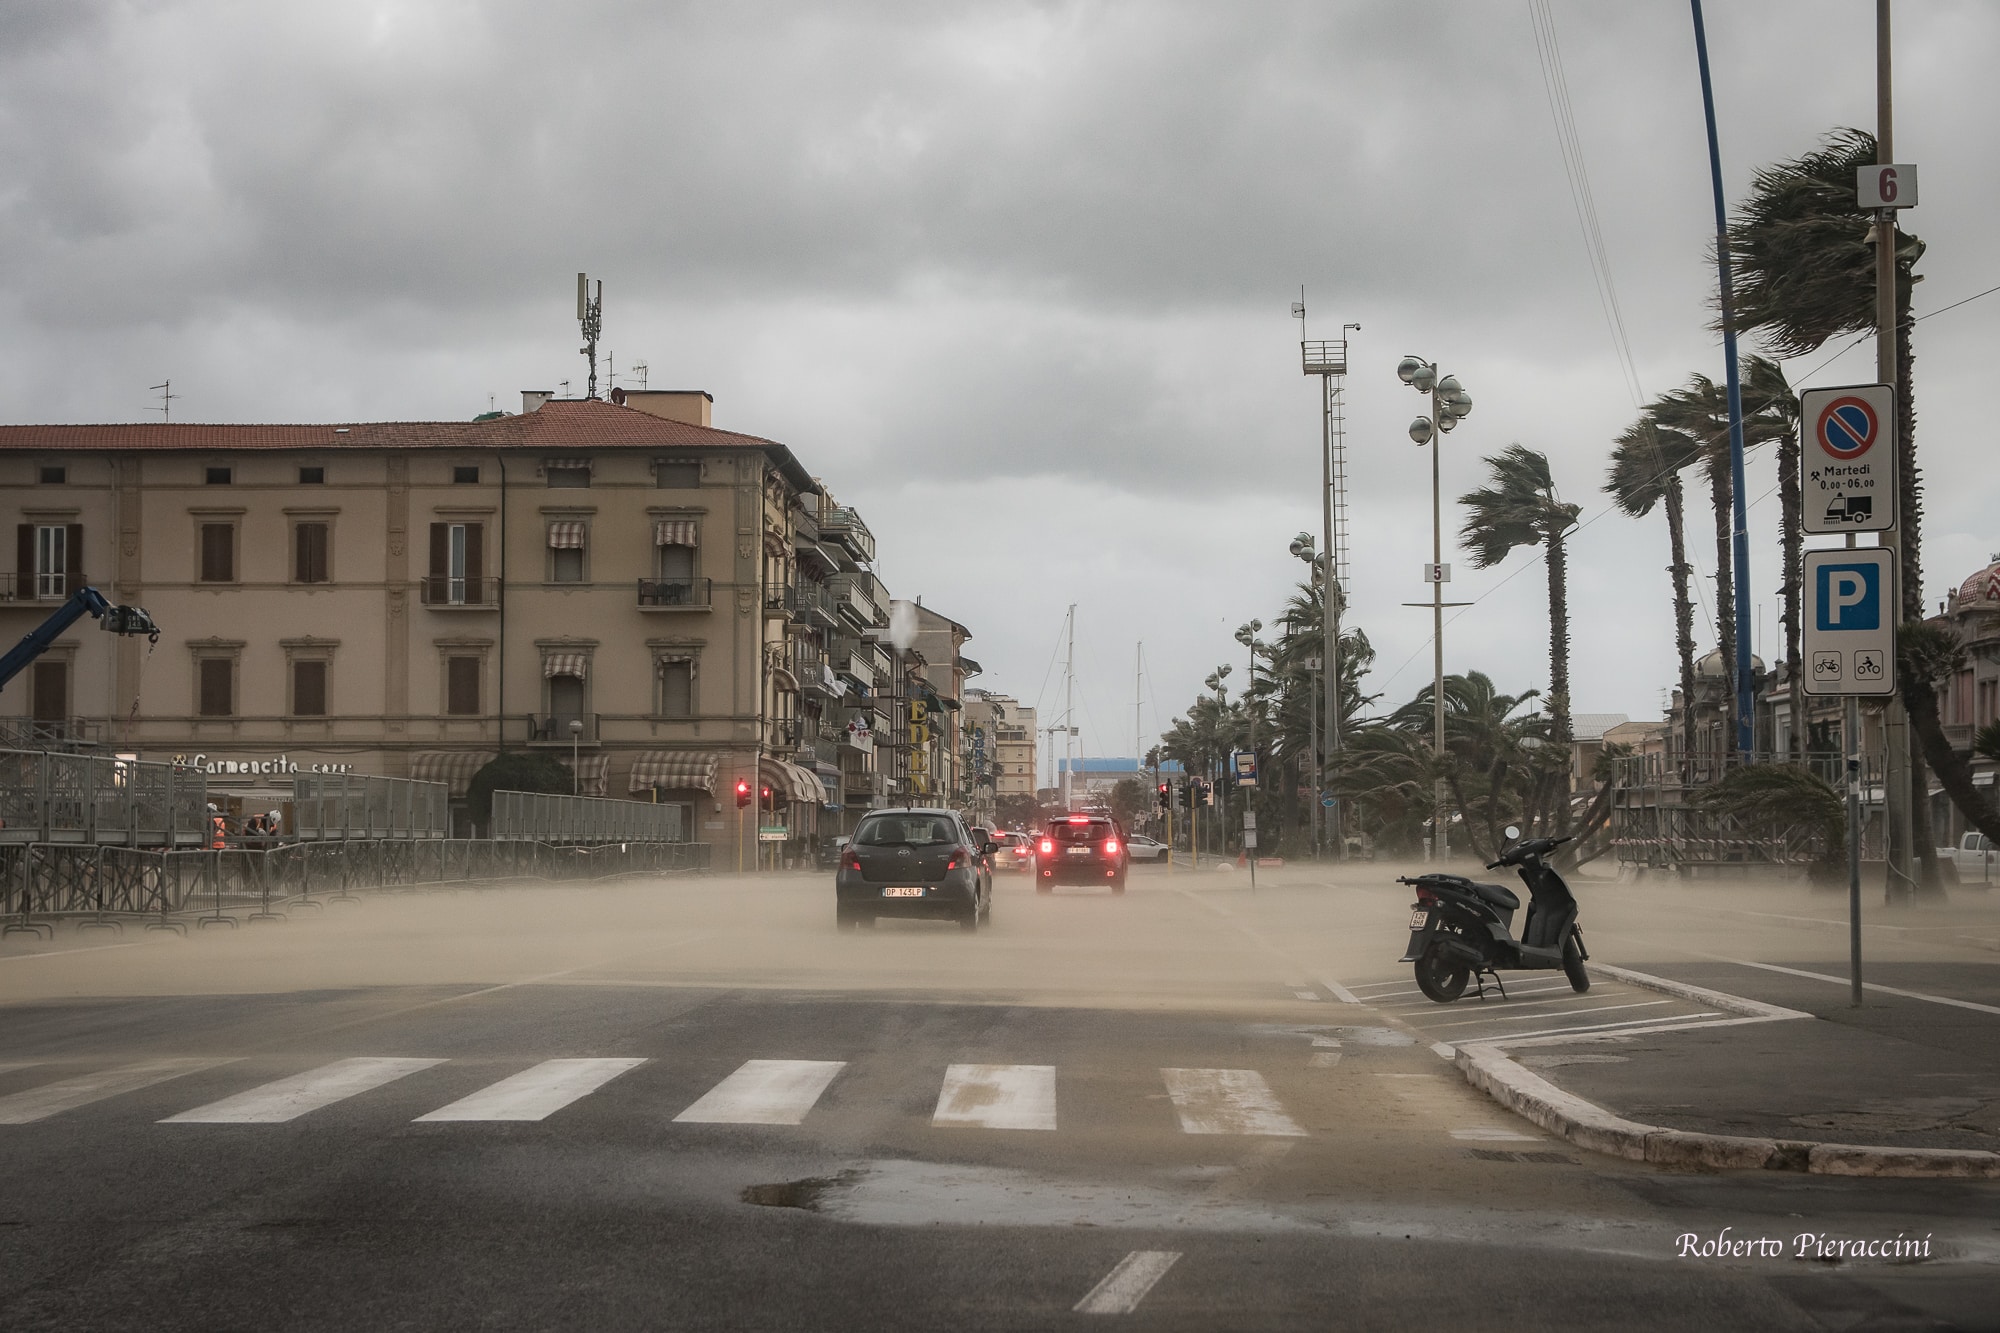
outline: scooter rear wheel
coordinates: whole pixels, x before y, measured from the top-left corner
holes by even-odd
[[[1433,945],[1414,964],[1415,978],[1420,989],[1426,997],[1437,1003],[1451,1003],[1462,995],[1470,979],[1470,968],[1447,958]]]
[[[1563,953],[1563,969],[1575,993],[1583,993],[1588,991],[1590,982],[1577,938],[1573,934],[1565,939]]]

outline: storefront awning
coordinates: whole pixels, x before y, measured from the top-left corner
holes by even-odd
[[[715,774],[721,756],[714,752],[657,750],[640,753],[635,761],[629,784],[629,791],[642,792],[656,787],[674,789],[696,789],[713,793]]]
[[[760,760],[760,777],[793,802],[822,806],[827,800],[826,789],[816,774],[798,765],[779,759],[767,757]]]
[[[415,779],[447,783],[451,797],[465,797],[474,774],[496,757],[493,752],[479,751],[417,752],[411,756],[410,777]]]

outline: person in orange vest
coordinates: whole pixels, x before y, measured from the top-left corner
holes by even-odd
[[[211,849],[218,850],[226,849],[228,843],[226,817],[220,813],[215,805],[210,804],[208,808],[210,813],[211,835]]]

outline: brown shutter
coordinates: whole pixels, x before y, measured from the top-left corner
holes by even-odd
[[[296,581],[303,583],[324,583],[330,580],[329,559],[329,526],[324,523],[301,523],[296,526]]]
[[[234,581],[233,557],[233,526],[225,523],[201,525],[201,581],[226,583]]]
[[[202,716],[223,717],[232,715],[233,662],[226,658],[207,658],[201,660],[199,666],[199,711]]]
[[[483,526],[479,524],[467,524],[465,531],[465,571],[468,587],[467,601],[484,601],[479,585],[483,575]]]
[[[433,522],[430,526],[429,563],[431,578],[442,580],[448,576],[449,524]]]
[[[67,661],[42,661],[34,664],[32,680],[33,688],[32,715],[34,720],[44,722],[63,722],[68,716],[67,690],[69,670]]]
[[[310,531],[313,525],[303,523],[295,524],[295,552],[294,581],[304,583],[313,581],[312,574]]]
[[[480,659],[476,657],[458,656],[447,659],[447,713],[455,715],[475,715],[479,713]]]
[[[14,593],[15,597],[25,600],[35,596],[35,525],[24,523],[17,526],[17,564]]]
[[[324,716],[327,711],[327,663],[318,659],[294,662],[293,701],[293,714],[299,716]]]
[[[72,594],[84,586],[85,566],[83,555],[83,527],[79,524],[68,524],[66,528],[66,547],[65,551],[66,567],[65,594]]]

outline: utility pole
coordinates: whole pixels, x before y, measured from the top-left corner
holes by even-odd
[[[1074,620],[1075,604],[1070,604],[1067,609],[1066,626],[1065,696],[1064,719],[1064,757],[1061,784],[1061,799],[1065,811],[1071,808],[1072,774],[1074,769],[1073,740],[1076,734],[1074,719]]]

